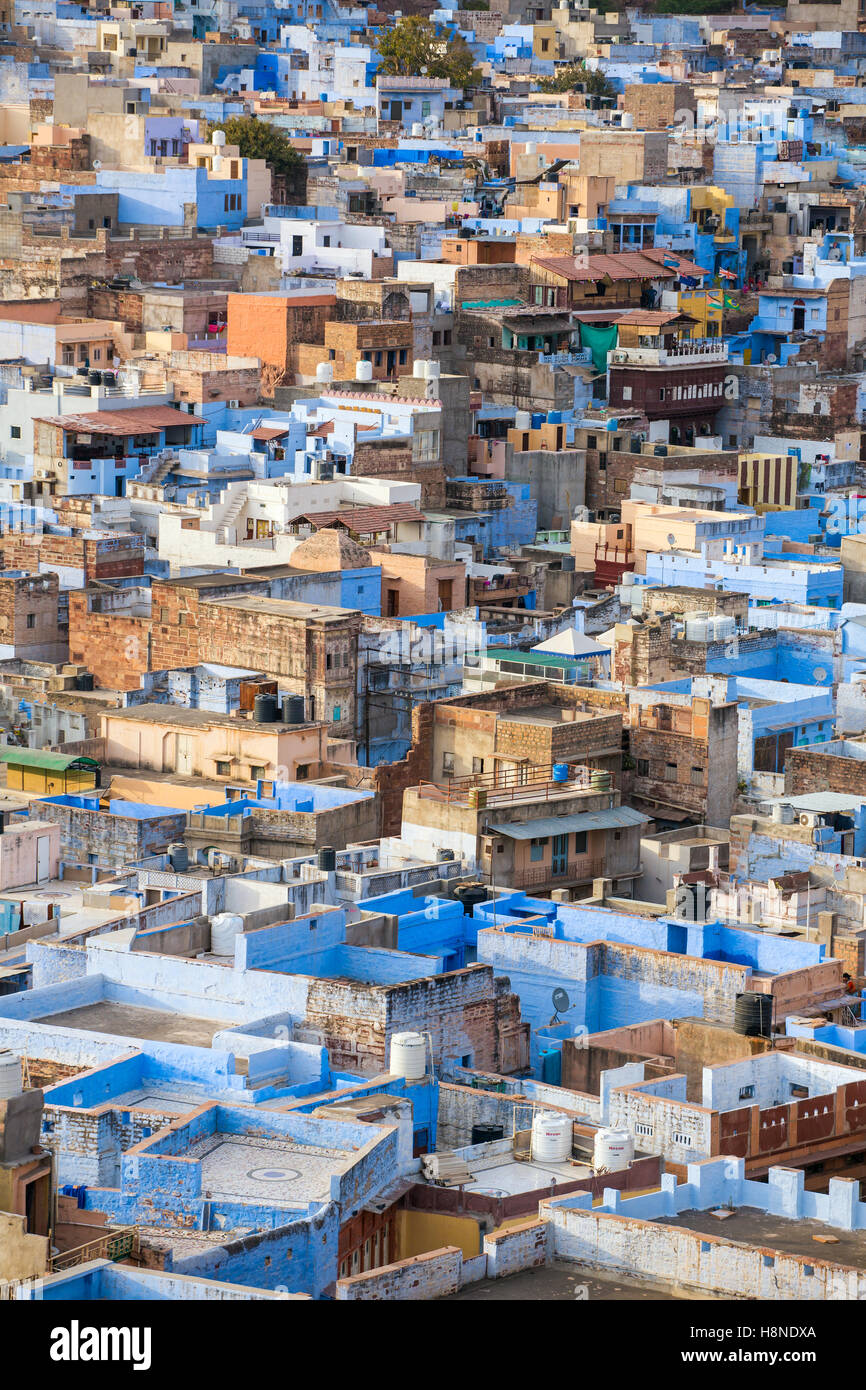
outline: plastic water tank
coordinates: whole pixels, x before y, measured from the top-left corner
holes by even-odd
[[[424,1035],[414,1032],[405,1032],[392,1035],[390,1047],[389,1071],[391,1075],[403,1077],[408,1080],[421,1079],[426,1073],[426,1061],[427,1045]]]
[[[628,112],[623,112],[621,119],[621,129],[634,129],[634,117],[632,113]]]
[[[564,783],[568,781],[569,775],[569,769],[567,764],[563,763],[555,763],[552,769],[552,780],[556,783]]]
[[[413,138],[423,138],[424,134],[424,128],[423,124],[419,122],[414,122],[411,127],[411,134]]]
[[[714,615],[707,622],[709,640],[721,640],[732,636],[736,630],[736,621],[731,615]]]
[[[234,955],[236,936],[243,932],[243,920],[240,915],[226,912],[215,915],[211,921],[211,952],[218,956],[230,956]]]
[[[735,999],[734,1032],[744,1036],[770,1037],[772,1030],[772,999],[770,995],[752,991],[737,994]]]
[[[297,725],[305,723],[306,719],[305,712],[305,697],[300,695],[293,695],[284,698],[282,704],[282,721],[288,724]]]
[[[594,792],[606,792],[612,790],[612,776],[610,772],[599,770],[592,770],[590,778],[590,789]]]
[[[182,842],[176,842],[169,845],[167,851],[169,862],[172,869],[175,873],[182,874],[187,872],[189,861],[189,855],[187,846]]]
[[[272,723],[277,721],[278,706],[276,697],[272,694],[263,694],[255,696],[254,703],[254,720],[259,723]]]
[[[328,873],[334,872],[336,868],[336,850],[332,847],[324,846],[319,849],[317,857],[317,866],[320,871]]]
[[[356,364],[355,373],[355,377],[356,381],[365,383],[373,381],[373,366],[371,362],[366,360],[361,360]]]
[[[518,411],[515,414],[514,424],[516,429],[526,431],[531,428],[531,414],[526,411]]]
[[[327,362],[322,362],[317,365],[316,370],[316,381],[319,383],[329,383],[333,381],[333,367],[331,363]]]
[[[215,130],[212,135],[211,140],[212,145],[219,147],[224,147],[226,144],[226,135],[224,130]]]
[[[426,359],[418,359],[414,360],[413,369],[413,376],[420,379],[426,377]]]
[[[593,1167],[595,1171],[617,1172],[627,1168],[634,1157],[634,1138],[628,1130],[600,1129],[595,1136],[593,1155]]]
[[[19,1056],[7,1050],[1,1050],[0,1055],[0,1102],[22,1094],[22,1064]]]
[[[428,360],[425,364],[425,370],[424,375],[427,380],[439,380],[441,373],[441,366],[438,361]]]
[[[555,1112],[540,1112],[533,1119],[531,1131],[531,1156],[534,1160],[550,1162],[565,1162],[571,1157],[573,1128],[571,1117]]]

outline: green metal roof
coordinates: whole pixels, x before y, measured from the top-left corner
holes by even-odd
[[[71,766],[99,768],[98,762],[91,758],[48,752],[43,750],[24,748],[7,747],[0,750],[0,762],[11,763],[17,765],[34,767],[54,771],[68,770]]]
[[[546,838],[554,835],[602,829],[612,829],[629,827],[647,823],[650,818],[627,805],[613,808],[570,815],[549,817],[520,823],[506,823],[490,825],[487,830],[515,840],[525,840],[533,838]]]
[[[526,666],[569,667],[596,659],[594,653],[588,653],[585,657],[551,652],[531,651],[527,652],[511,648],[487,648],[484,653],[485,658]]]

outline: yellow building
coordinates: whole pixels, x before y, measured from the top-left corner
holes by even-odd
[[[7,788],[46,795],[59,795],[84,791],[98,787],[100,783],[99,763],[90,758],[52,753],[34,749],[9,747],[0,751],[0,761],[7,764]]]

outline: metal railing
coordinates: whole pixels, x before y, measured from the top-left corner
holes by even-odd
[[[612,790],[612,780],[602,770],[575,764],[567,764],[568,776],[563,780],[554,779],[553,764],[501,770],[495,773],[459,778],[443,783],[423,781],[419,784],[419,795],[425,798],[467,806],[476,805],[480,810],[483,806],[505,802],[549,800],[552,796],[586,790]],[[607,786],[593,785],[593,779],[607,778]]]
[[[127,1231],[107,1233],[95,1240],[62,1253],[53,1255],[49,1262],[49,1273],[56,1273],[96,1259],[108,1259],[115,1262],[133,1255],[138,1255],[140,1247],[140,1239],[138,1230],[134,1228]]]
[[[515,870],[512,876],[512,887],[519,888],[546,885],[553,887],[566,882],[590,882],[604,873],[604,858],[596,858],[582,857],[569,861],[556,871],[550,863]]]

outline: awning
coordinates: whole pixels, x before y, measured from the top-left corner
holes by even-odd
[[[489,826],[487,833],[497,833],[514,840],[523,840],[591,830],[625,828],[648,823],[648,817],[628,806],[561,816],[555,816],[519,823],[504,823]]]
[[[23,766],[31,766],[50,771],[63,771],[73,768],[99,768],[99,763],[91,758],[47,752],[35,749],[8,747],[0,749],[0,762]]]

